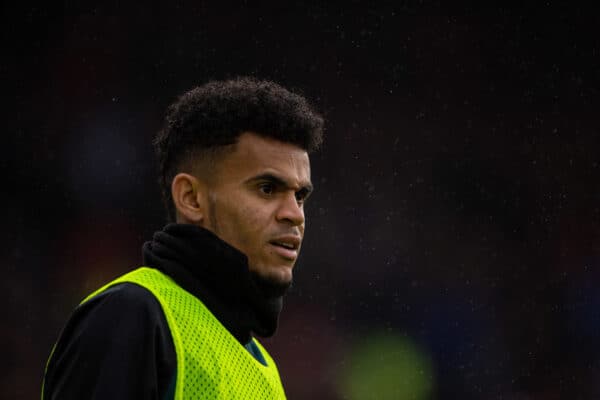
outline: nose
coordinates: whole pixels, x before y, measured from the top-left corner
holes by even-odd
[[[282,198],[282,202],[277,212],[277,221],[285,222],[293,226],[298,226],[304,224],[305,219],[304,214],[304,210],[302,204],[299,204],[297,200],[294,192]]]

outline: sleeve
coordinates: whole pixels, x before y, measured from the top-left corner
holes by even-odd
[[[110,288],[77,308],[63,330],[48,364],[44,380],[43,400],[55,399],[165,399],[172,395],[176,372],[176,355],[169,328],[160,304],[148,290],[132,283],[123,283]]]

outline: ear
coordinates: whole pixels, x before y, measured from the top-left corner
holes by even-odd
[[[192,175],[185,173],[179,173],[173,179],[171,187],[171,192],[173,200],[177,213],[178,222],[189,223],[199,225],[203,225],[205,219],[207,215],[206,188],[197,178]]]

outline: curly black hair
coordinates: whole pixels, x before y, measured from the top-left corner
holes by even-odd
[[[212,81],[188,91],[177,99],[167,110],[163,128],[157,134],[153,142],[159,165],[159,183],[167,210],[167,216],[170,221],[175,220],[175,211],[170,187],[173,179],[185,163],[208,155],[226,145],[234,144],[242,133],[250,132],[296,145],[310,153],[318,149],[322,143],[324,122],[322,117],[311,107],[306,99],[300,95],[292,92],[273,82],[246,77],[223,81]]]

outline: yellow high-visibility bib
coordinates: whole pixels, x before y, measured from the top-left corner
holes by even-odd
[[[83,302],[116,284],[128,282],[137,284],[149,290],[157,299],[162,307],[173,339],[177,360],[177,372],[175,392],[175,400],[194,399],[285,399],[284,391],[275,362],[264,348],[256,340],[252,339],[260,350],[266,361],[266,366],[251,355],[212,314],[201,301],[180,287],[169,277],[156,269],[141,267],[114,280],[90,295]]]

